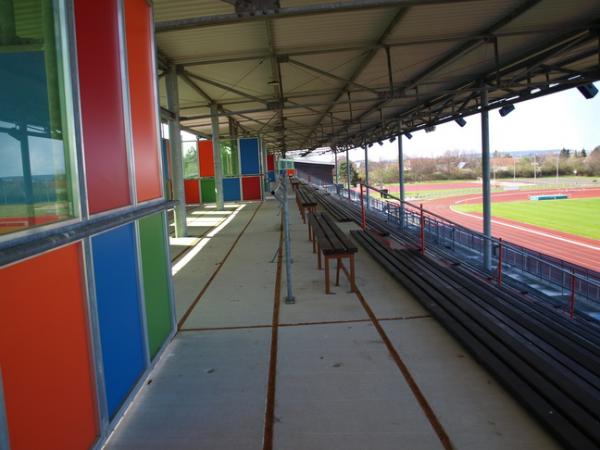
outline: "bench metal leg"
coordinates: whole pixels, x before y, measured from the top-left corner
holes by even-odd
[[[329,277],[330,279],[329,270],[329,257],[325,256],[324,258],[325,268],[325,292],[326,294],[330,294],[329,284],[330,282]]]
[[[351,292],[355,292],[356,290],[355,277],[355,265],[354,254],[351,254],[349,258],[350,260],[350,276]]]
[[[319,244],[317,242],[317,247],[318,265],[318,269],[321,270],[322,268],[321,257],[321,253]]]

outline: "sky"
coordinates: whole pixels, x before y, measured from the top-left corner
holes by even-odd
[[[490,151],[551,150],[565,148],[591,150],[600,144],[600,94],[590,100],[585,99],[577,89],[569,90],[516,104],[515,110],[505,117],[500,116],[497,109],[490,111]],[[463,128],[454,122],[438,125],[433,133],[415,132],[412,139],[403,138],[403,148],[405,157],[438,156],[449,150],[460,150],[464,152],[477,153],[481,148],[481,123],[479,114],[465,118],[468,124]],[[379,161],[386,160],[397,160],[397,142],[391,143],[387,141],[382,146],[375,144],[369,148],[369,160]],[[361,162],[364,158],[364,149],[350,150],[350,160]],[[328,161],[333,161],[333,155],[329,153],[324,155],[311,155],[306,159]],[[595,83],[596,87],[600,88],[600,83]]]

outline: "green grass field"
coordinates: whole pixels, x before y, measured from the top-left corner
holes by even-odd
[[[499,218],[505,218],[546,228],[595,239],[600,239],[600,198],[583,198],[579,199],[533,201],[500,202],[492,204],[492,216]],[[466,204],[453,206],[457,211],[482,213],[482,204]]]

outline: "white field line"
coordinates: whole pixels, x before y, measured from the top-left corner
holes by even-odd
[[[598,251],[600,251],[600,247],[575,241],[561,237],[551,234],[515,225],[492,219],[491,222],[499,225],[523,231],[533,234],[549,238],[568,243],[587,248]],[[483,217],[459,211],[450,206],[450,209],[454,212],[458,214],[477,219],[483,221]]]

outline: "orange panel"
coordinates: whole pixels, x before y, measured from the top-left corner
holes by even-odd
[[[203,140],[198,143],[199,152],[200,174],[201,177],[214,177],[214,165],[213,148],[212,141],[207,140]]]
[[[4,268],[0,269],[0,284],[2,291],[0,298],[0,360],[3,379],[11,450],[53,449],[86,449],[92,446],[98,434],[94,387],[88,336],[80,244],[74,244]]]
[[[131,114],[133,142],[135,161],[137,196],[139,201],[151,200],[161,196],[161,177],[159,160],[158,123],[157,106],[155,100],[155,88],[153,80],[156,72],[153,64],[152,53],[152,11],[146,0],[125,0],[125,18]]]

